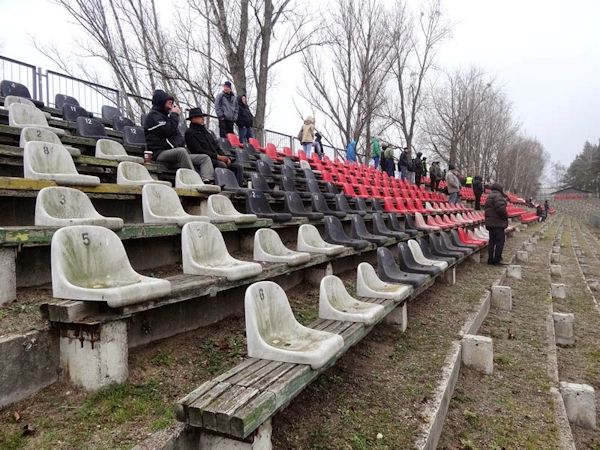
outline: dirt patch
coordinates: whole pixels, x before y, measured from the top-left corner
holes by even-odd
[[[445,449],[469,449],[558,448],[558,427],[556,423],[552,398],[549,391],[551,382],[547,370],[547,346],[546,323],[549,301],[548,255],[553,235],[553,228],[546,232],[547,237],[540,239],[527,264],[523,264],[523,281],[508,279],[502,284],[513,287],[513,312],[504,312],[492,309],[478,333],[493,338],[494,354],[494,374],[487,377],[474,370],[462,367],[452,400],[439,447]]]

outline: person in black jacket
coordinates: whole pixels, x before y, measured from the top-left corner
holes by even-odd
[[[474,193],[475,199],[475,210],[481,210],[481,197],[484,192],[484,185],[483,180],[481,176],[477,175],[478,176],[475,176],[473,180],[472,187]]]
[[[421,178],[423,174],[423,162],[421,158],[422,154],[422,152],[417,152],[416,156],[417,157],[412,160],[413,165],[415,169],[415,183],[417,187],[419,187],[421,183]]]
[[[493,183],[490,187],[491,191],[487,198],[485,205],[485,224],[489,233],[488,252],[488,265],[504,265],[502,261],[502,256],[505,240],[505,230],[508,226],[507,202],[501,185],[497,183]]]
[[[249,139],[253,137],[252,129],[253,125],[253,120],[254,118],[250,110],[247,102],[247,98],[245,94],[238,96],[238,115],[236,123],[238,127],[238,132],[239,138],[241,143],[247,143]]]
[[[145,133],[147,148],[152,151],[154,160],[181,168],[196,170],[204,181],[212,181],[214,177],[214,170],[210,160],[206,155],[190,155],[185,148],[185,141],[179,130],[179,117],[181,110],[174,102],[174,97],[161,90],[155,90],[152,100],[153,107],[146,117],[143,124]]]
[[[190,125],[185,134],[185,140],[188,148],[192,155],[205,155],[209,157],[214,168],[227,168],[233,171],[240,185],[243,186],[243,168],[236,164],[232,163],[231,159],[224,154],[213,135],[205,126],[205,115],[200,107],[190,109],[188,115],[187,120],[191,121]]]
[[[409,170],[412,165],[411,155],[411,151],[409,147],[405,147],[400,155],[398,163],[398,168],[400,175],[401,180],[409,181],[409,173],[408,175]]]

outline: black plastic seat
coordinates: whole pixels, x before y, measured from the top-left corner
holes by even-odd
[[[450,265],[454,263],[458,259],[450,256],[438,255],[433,248],[429,241],[423,237],[416,239],[421,248],[423,255],[427,258],[433,260],[442,261],[446,262]]]
[[[347,214],[356,214],[364,216],[368,213],[365,211],[354,209],[351,208],[345,195],[343,194],[339,194],[335,196],[336,205],[336,209]]]
[[[310,169],[303,169],[304,176],[307,180],[311,180],[311,179],[316,181],[316,178],[312,170]]]
[[[8,80],[2,80],[0,83],[0,95],[4,97],[11,95],[26,98],[30,100],[36,107],[40,108],[44,107],[44,103],[40,101],[33,99],[27,87],[20,83],[15,82]]]
[[[331,209],[327,203],[326,198],[322,194],[318,194],[312,193],[311,196],[313,208],[316,211],[328,216],[334,216],[341,219],[345,217],[346,213],[342,211],[336,211]]]
[[[267,193],[273,197],[284,197],[284,191],[277,191],[272,189],[268,184],[267,180],[259,173],[254,172],[249,175],[251,175],[252,189],[257,190]]]
[[[132,126],[125,126],[123,130],[123,144],[129,146],[143,147],[144,149],[146,146],[146,142],[144,128],[140,127]]]
[[[275,164],[273,160],[270,157],[265,154],[261,153],[259,153],[258,156],[259,160],[267,164],[272,168],[274,168]]]
[[[56,94],[55,97],[55,108],[61,110],[63,109],[63,106],[69,104],[69,105],[80,106],[78,100],[73,97],[63,94]]]
[[[398,258],[399,266],[401,270],[409,273],[418,273],[433,276],[441,272],[441,268],[434,266],[425,265],[417,263],[413,256],[411,251],[406,242],[402,242],[398,244],[398,252],[399,256]]]
[[[353,248],[356,250],[361,250],[368,247],[369,243],[367,240],[355,239],[349,237],[344,230],[341,222],[336,216],[324,216],[324,233],[323,238],[327,243],[342,245]]]
[[[356,204],[357,210],[363,211],[366,214],[370,213],[371,211],[364,198],[356,197],[354,200]]]
[[[406,222],[406,218],[403,222],[398,218],[396,214],[392,213],[387,215],[392,230],[405,232],[407,234],[412,237],[416,236],[418,234],[418,230],[411,228]]]
[[[142,113],[140,116],[140,124],[143,128],[144,126],[147,115],[146,113]]]
[[[291,192],[287,191],[289,192],[285,192],[284,199],[284,210],[289,213],[296,217],[305,217],[311,220],[319,220],[323,219],[324,215],[323,213],[310,211],[306,211],[302,200],[300,196],[297,192]]]
[[[441,242],[444,248],[453,252],[459,252],[464,255],[468,255],[474,252],[470,248],[464,247],[459,247],[454,245],[449,235],[446,232],[442,231],[439,234]]]
[[[351,215],[351,237],[359,239],[363,239],[378,245],[383,245],[387,242],[388,238],[384,236],[378,235],[373,234],[368,231],[364,220],[360,215]]]
[[[246,212],[257,215],[258,217],[271,219],[275,222],[286,222],[292,219],[292,214],[288,213],[282,213],[274,212],[270,206],[268,201],[263,192],[257,190],[251,189],[246,191]],[[235,178],[232,172],[232,176]]]
[[[228,154],[233,154],[236,149],[231,145],[230,141],[226,138],[218,138],[217,142],[218,142],[219,149]],[[237,149],[241,151],[241,149],[237,148]]]
[[[256,167],[259,173],[266,179],[278,179],[279,177],[280,176],[274,174],[271,165],[261,160],[260,160],[256,162]]]
[[[113,121],[114,117],[120,116],[122,115],[120,110],[116,107],[107,105],[103,105],[101,108],[101,115],[103,119],[109,122]],[[143,126],[144,122],[144,115],[142,115],[142,121],[141,123]]]
[[[91,117],[87,110],[79,106],[70,104],[64,104],[62,108],[62,115],[64,120],[71,122],[76,122],[78,117]]]
[[[414,273],[408,273],[403,271],[399,268],[391,251],[385,247],[381,247],[377,249],[377,275],[381,280],[386,282],[406,284],[417,287],[425,283],[429,279],[429,275]]]
[[[326,187],[327,193],[331,194],[335,196],[336,196],[340,193],[338,189],[334,184],[330,182],[326,182]]]
[[[461,241],[458,235],[458,233],[456,229],[452,229],[451,231],[450,229],[450,235],[452,243],[456,246],[460,248],[461,247],[465,247],[473,250],[477,250],[480,248],[478,245],[472,244],[466,244]]]
[[[135,124],[131,119],[121,116],[115,116],[112,121],[112,126],[113,130],[122,132],[123,131],[125,126],[135,126]]]
[[[294,170],[287,166],[282,165],[280,168],[281,176],[285,176],[293,178],[296,178],[296,175],[295,170]]]
[[[248,154],[251,158],[258,159],[260,152],[257,151],[254,147],[254,146],[248,143],[244,143],[243,146],[243,151]]]
[[[239,193],[246,193],[250,190],[247,188],[241,187],[238,182],[236,175],[231,170],[224,168],[215,168],[214,173],[215,180],[215,184],[219,186],[224,190]]]
[[[235,162],[239,164],[248,165],[252,165],[249,157],[248,154],[241,149],[239,148],[232,149],[235,156]]]
[[[290,168],[295,171],[295,165],[293,161],[290,157],[284,157],[283,160],[283,165]]]
[[[308,191],[312,194],[319,194],[323,195],[326,199],[331,199],[335,198],[335,195],[330,193],[326,193],[322,192],[316,179],[310,179],[310,178],[306,180],[307,186]]]
[[[429,236],[430,249],[431,247],[433,254],[440,256],[447,257],[451,257],[457,260],[462,258],[464,255],[464,253],[458,250],[453,250],[446,248],[440,236],[433,233],[432,232]]]
[[[384,214],[378,212],[372,214],[373,224],[373,234],[378,235],[385,236],[402,240],[405,240],[409,238],[408,234],[400,231],[396,231],[389,228],[387,226],[384,219]]]
[[[296,185],[295,178],[291,177],[283,176],[281,179],[281,190],[289,192],[295,192],[299,194],[301,198],[305,198],[307,199],[311,198],[312,193],[308,192],[299,192]]]
[[[384,212],[384,209],[381,201],[373,198],[374,199],[370,199],[370,200],[372,207],[372,211],[375,212]]]
[[[79,116],[81,117],[77,117],[76,122],[77,132],[79,136],[90,138],[99,139],[107,139],[106,130],[101,122],[93,118],[85,117]]]

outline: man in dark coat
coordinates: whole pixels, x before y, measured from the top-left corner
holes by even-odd
[[[232,90],[232,85],[230,81],[226,81],[223,85],[223,90],[215,97],[215,108],[216,114],[219,120],[219,129],[220,137],[225,138],[230,133],[234,133],[234,124],[238,117],[238,110],[239,104],[236,96]]]
[[[489,233],[488,252],[488,264],[493,265],[504,265],[502,262],[502,256],[505,240],[505,230],[508,226],[507,202],[501,185],[497,183],[493,183],[490,187],[491,191],[487,198],[485,205],[485,224]]]
[[[179,116],[181,112],[180,108],[174,104],[174,97],[161,90],[155,90],[152,100],[153,107],[145,118],[143,126],[148,150],[152,151],[154,160],[181,168],[194,169],[198,172],[204,181],[212,181],[214,177],[214,170],[209,158],[205,155],[190,155],[185,148],[185,141],[179,130]]]
[[[414,168],[415,168],[415,183],[417,187],[419,187],[421,183],[421,178],[423,174],[423,160],[421,159],[422,153],[423,152],[417,152],[416,156],[417,157],[412,160]]]
[[[247,102],[247,98],[245,94],[238,96],[238,115],[236,123],[238,127],[238,131],[240,142],[245,143],[249,143],[249,138],[253,137],[252,131],[253,123],[254,118],[250,110]]]
[[[218,143],[210,131],[205,128],[205,115],[200,108],[193,108],[189,110],[187,120],[191,121],[190,125],[185,134],[185,140],[188,148],[193,155],[205,155],[209,157],[214,168],[227,168],[233,171],[240,185],[242,187],[244,182],[243,175],[243,168],[237,164],[233,164],[230,158],[226,156],[219,146]]]
[[[477,175],[478,176],[475,176],[472,184],[472,188],[474,193],[475,199],[475,210],[479,210],[481,209],[481,205],[480,203],[482,194],[484,193],[484,185],[483,180],[481,176]]]

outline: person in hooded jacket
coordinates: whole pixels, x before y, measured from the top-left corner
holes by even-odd
[[[373,137],[371,141],[371,154],[375,168],[378,168],[379,166],[381,155],[381,144],[378,138],[377,137]]]
[[[243,186],[244,181],[243,174],[243,168],[237,164],[233,163],[232,161],[220,148],[217,141],[213,135],[205,126],[205,115],[200,107],[189,109],[187,120],[190,120],[190,125],[185,134],[185,141],[190,152],[194,155],[205,155],[209,157],[214,168],[227,168],[235,173],[239,186]]]
[[[480,210],[481,208],[481,196],[483,195],[484,191],[484,185],[482,177],[478,175],[476,175],[473,180],[472,187],[474,193],[475,199],[475,210]]]
[[[485,205],[485,224],[489,233],[488,252],[488,265],[504,265],[502,261],[502,256],[505,240],[505,230],[508,226],[507,202],[501,185],[497,183],[493,183],[490,187],[491,191],[487,198]]]
[[[313,116],[308,116],[304,121],[303,125],[298,135],[300,142],[307,157],[310,159],[312,148],[315,137],[315,120]]]
[[[357,143],[356,142],[353,138],[348,144],[346,148],[346,159],[347,161],[356,162],[356,147]]]
[[[223,85],[223,90],[215,97],[215,111],[219,121],[219,129],[220,137],[225,138],[230,133],[234,133],[234,124],[238,118],[238,101],[232,89],[232,85],[230,81],[226,81]]]
[[[152,152],[155,161],[182,168],[196,170],[204,181],[212,181],[214,177],[214,170],[209,157],[205,155],[192,155],[185,149],[185,141],[179,130],[179,117],[182,111],[174,102],[174,97],[159,89],[153,93],[152,102],[153,106],[150,112],[146,115],[143,126],[148,150]]]
[[[412,161],[415,171],[415,180],[414,180],[417,187],[419,187],[421,183],[421,178],[423,174],[423,162],[421,158],[422,154],[422,152],[417,152],[416,156]]]
[[[253,137],[252,131],[253,123],[254,118],[251,112],[247,102],[247,98],[245,94],[238,97],[238,115],[236,123],[238,127],[238,131],[239,137],[241,143],[248,143],[249,138]]]
[[[319,131],[315,131],[315,136],[313,144],[313,147],[320,159],[323,159],[324,154],[323,153],[322,140],[322,136],[320,132]]]
[[[409,181],[409,170],[412,164],[411,159],[411,151],[409,147],[404,147],[400,155],[398,162],[398,169],[400,173],[400,179],[402,180]]]

